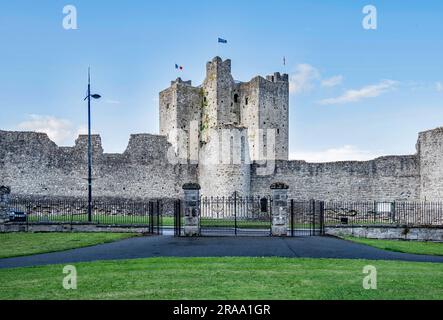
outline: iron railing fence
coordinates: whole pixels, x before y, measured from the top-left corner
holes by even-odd
[[[132,226],[149,226],[152,232],[159,230],[162,223],[162,213],[163,205],[161,200],[150,200],[145,202],[125,201],[93,201],[92,212],[92,223],[107,225]],[[88,202],[85,200],[40,200],[18,199],[11,199],[8,204],[10,212],[22,212],[26,214],[26,222],[31,223],[88,223]]]
[[[324,227],[357,226],[380,226],[443,227],[443,202],[365,202],[331,201],[304,201],[288,200],[289,212],[288,235],[318,235],[324,233]],[[203,197],[199,198],[200,218],[200,226],[202,233],[213,234],[221,233],[269,235],[271,230],[273,214],[272,209],[272,200],[271,196],[259,197]],[[152,233],[161,233],[162,227],[176,227],[179,231],[183,226],[183,215],[174,214],[181,210],[180,200],[170,200],[153,199],[144,201],[119,201],[97,200],[93,202],[92,223],[107,225],[134,226],[149,226]],[[88,223],[88,204],[86,200],[63,199],[59,200],[35,200],[14,198],[9,200],[8,206],[11,211],[22,212],[26,214],[26,222],[31,223]]]
[[[406,226],[443,227],[443,202],[344,202],[334,201],[336,202],[324,202],[324,222],[325,226],[340,226],[347,225],[354,226],[358,225],[365,226]]]

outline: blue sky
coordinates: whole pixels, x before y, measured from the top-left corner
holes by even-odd
[[[42,130],[47,132],[61,145],[72,145],[76,135],[84,130],[86,122],[86,106],[83,100],[86,88],[87,67],[91,66],[93,73],[93,89],[103,95],[103,99],[93,105],[93,130],[101,135],[106,152],[123,152],[131,133],[158,133],[158,92],[167,87],[170,81],[179,76],[198,85],[203,80],[206,62],[216,55],[231,59],[234,79],[247,81],[257,74],[265,75],[277,71],[289,73],[292,81],[290,103],[290,150],[292,157],[318,161],[369,158],[380,155],[413,153],[418,132],[443,125],[443,1],[416,1],[359,1],[250,0],[234,1],[83,1],[17,1],[4,2],[0,11],[0,38],[2,42],[0,53],[0,130]],[[73,4],[78,10],[78,30],[65,30],[62,25],[64,5]],[[364,30],[362,8],[369,3],[377,8],[378,30]],[[217,45],[217,37],[227,38],[228,45]],[[174,69],[174,63],[184,65],[184,70],[180,72]],[[286,67],[281,61],[286,56]]]

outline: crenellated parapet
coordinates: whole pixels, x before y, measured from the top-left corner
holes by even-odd
[[[282,82],[286,82],[289,83],[289,78],[288,74],[281,74],[278,72],[277,72],[272,75],[268,75],[266,78],[266,80],[267,80],[274,83]]]

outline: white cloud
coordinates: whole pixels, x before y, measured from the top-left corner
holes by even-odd
[[[436,90],[439,92],[443,92],[443,82],[436,82]]]
[[[314,87],[313,82],[320,79],[320,74],[318,70],[314,67],[308,64],[299,64],[296,68],[296,72],[290,76],[290,84],[289,88],[291,93],[296,94],[308,92]]]
[[[323,162],[348,161],[365,161],[375,159],[381,155],[366,150],[362,150],[354,146],[347,145],[337,148],[333,148],[321,151],[300,151],[294,152],[290,154],[290,160],[304,160],[308,162],[320,163]]]
[[[296,70],[290,77],[290,93],[295,94],[307,93],[313,89],[319,83],[324,87],[334,87],[341,84],[343,80],[343,75],[337,75],[323,80],[321,74],[318,69],[309,64],[300,64],[296,66]]]
[[[377,84],[371,85],[366,86],[360,89],[354,90],[349,90],[340,96],[335,98],[330,98],[319,101],[319,103],[324,105],[337,104],[342,104],[361,101],[362,99],[377,97],[386,92],[393,90],[398,83],[397,81],[391,80],[383,80]]]
[[[29,119],[18,124],[17,127],[20,130],[32,131],[46,133],[49,137],[52,140],[58,144],[63,144],[69,139],[73,137],[73,126],[71,122],[67,120],[57,118],[52,116],[38,115],[28,115]]]
[[[321,85],[324,87],[334,87],[341,84],[343,81],[343,76],[341,75],[336,75],[338,76],[333,76],[333,77],[322,80]]]

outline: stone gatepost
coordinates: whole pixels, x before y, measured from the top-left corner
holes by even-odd
[[[10,187],[2,186],[0,186],[0,223],[3,223],[9,219],[8,213],[9,209],[8,204],[9,202],[9,198],[11,191]]]
[[[287,236],[287,231],[289,220],[288,194],[289,186],[283,183],[275,183],[271,185],[272,195],[272,226],[271,228],[272,236]]]
[[[184,185],[183,184],[184,196],[184,202],[183,206],[184,214],[184,225],[183,227],[185,236],[199,236],[200,232],[200,185],[193,183],[189,183]]]

